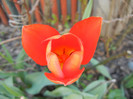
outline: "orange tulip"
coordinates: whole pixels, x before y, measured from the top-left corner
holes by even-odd
[[[80,66],[83,65],[87,64],[93,56],[100,34],[101,29],[102,19],[101,17],[91,17],[86,19],[85,19],[76,23],[70,30],[69,33],[63,34],[65,35],[60,35],[58,31],[57,31],[53,28],[47,25],[37,24],[23,26],[22,31],[22,44],[25,51],[36,63],[42,65],[42,66],[47,65],[47,66],[51,73],[45,73],[45,76],[51,81],[58,84],[62,84],[67,85],[71,84],[77,80],[78,80],[84,70],[84,68],[80,69]]]

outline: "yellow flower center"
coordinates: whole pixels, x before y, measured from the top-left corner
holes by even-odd
[[[71,48],[63,46],[58,48],[53,51],[58,57],[61,67],[62,70],[62,68],[64,63],[67,59],[75,50]]]

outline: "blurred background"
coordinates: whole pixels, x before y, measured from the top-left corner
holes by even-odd
[[[0,99],[133,99],[133,0],[0,0]],[[62,34],[67,33],[74,24],[79,21],[90,16],[99,16],[103,18],[102,29],[101,34],[95,54],[90,63],[84,66],[86,69],[79,80],[75,83],[66,87],[59,85],[54,84],[47,79],[44,75],[44,72],[48,72],[47,66],[42,67],[38,65],[31,59],[27,56],[22,47],[21,42],[21,29],[23,25],[33,24],[35,23],[42,24],[46,24],[51,26],[55,28]]]

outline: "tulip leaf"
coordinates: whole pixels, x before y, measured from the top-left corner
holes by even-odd
[[[13,77],[11,77],[13,76],[9,77],[3,81],[3,82],[9,86],[13,86]]]
[[[100,65],[96,67],[97,72],[98,71],[104,76],[110,79],[112,79],[107,68],[104,66]]]
[[[95,96],[91,94],[85,93],[82,92],[82,95],[83,99],[98,99],[98,96],[96,94]]]
[[[13,78],[11,77],[8,78],[0,82],[0,93],[4,94],[10,97],[14,96],[17,97],[24,96],[24,93],[18,88],[14,86],[13,85]]]
[[[66,96],[62,99],[83,99],[81,95],[77,94],[72,94],[68,96]],[[88,99],[89,99],[89,98],[88,97]]]
[[[93,0],[89,0],[89,1],[86,8],[85,9],[82,19],[82,20],[86,18],[90,17],[90,16],[92,10]]]
[[[18,97],[23,96],[23,94],[17,87],[9,86],[8,86],[4,83],[2,83],[2,85],[6,90],[8,93],[14,96]]]
[[[44,96],[59,97],[60,97],[68,95],[74,93],[74,90],[71,89],[66,87],[60,87],[52,91],[46,91],[44,94]]]
[[[108,99],[128,99],[124,96],[123,95],[123,94],[121,90],[119,89],[113,89],[115,90],[111,90],[108,95],[107,98]]]
[[[102,99],[103,96],[107,89],[107,83],[103,80],[97,80],[99,81],[95,81],[88,85],[83,91],[83,92],[87,92],[94,95],[98,95],[98,99]]]
[[[123,81],[126,88],[133,88],[133,73],[132,73],[126,77],[125,78]]]
[[[46,91],[44,94],[44,96],[48,96],[56,98],[57,97],[63,97],[63,99],[97,99],[97,96],[92,95],[87,93],[81,92],[80,91],[76,89],[76,90],[66,87],[60,87],[52,91]]]
[[[98,71],[104,76],[110,79],[112,79],[110,74],[109,73],[108,69],[103,65],[98,65],[96,68],[97,70]],[[98,64],[99,64],[99,61],[93,58],[92,57],[91,61],[90,61],[93,66],[97,65]]]
[[[75,94],[71,94],[67,96],[64,96],[63,99],[97,99],[97,96],[94,96],[89,94],[85,94],[79,95],[81,94],[77,94],[73,93]]]
[[[3,95],[0,95],[0,99],[12,99]]]
[[[48,80],[45,76],[43,72],[38,72],[34,73],[27,75],[25,79],[27,83],[28,83],[32,86],[29,88],[25,90],[28,92],[28,93],[34,95],[32,94],[36,94],[40,92],[43,87],[50,85],[56,85],[54,83]]]
[[[10,72],[7,73],[0,71],[0,79],[2,79],[12,76],[16,75],[16,73],[8,73]]]
[[[76,86],[72,85],[68,85],[67,87],[71,89],[79,91],[79,90]]]

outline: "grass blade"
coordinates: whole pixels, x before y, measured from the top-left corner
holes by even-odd
[[[2,47],[5,53],[5,56],[2,58],[6,59],[9,63],[14,63],[13,57],[12,57],[10,53],[4,45],[2,45]],[[1,54],[2,56],[2,53]]]
[[[18,55],[15,61],[16,63],[15,67],[16,69],[20,69],[24,68],[24,59],[26,54],[25,53],[24,49],[22,49]]]
[[[88,3],[83,15],[82,20],[86,18],[90,17],[90,15],[92,10],[93,0],[89,0],[89,3]]]

